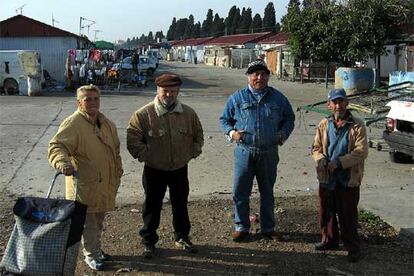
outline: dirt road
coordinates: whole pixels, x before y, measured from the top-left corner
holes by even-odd
[[[31,195],[44,196],[53,173],[46,159],[47,143],[57,129],[59,123],[75,109],[75,99],[69,92],[56,95],[32,98],[15,96],[0,97],[0,185],[2,201],[2,219],[8,222],[12,202],[17,195]],[[228,95],[247,84],[243,70],[221,68],[177,62],[161,64],[159,72],[166,71],[173,71],[183,76],[184,84],[181,93],[181,100],[195,109],[199,115],[205,132],[205,145],[202,156],[191,162],[189,167],[191,188],[190,199],[196,202],[218,197],[224,199],[230,199],[232,171],[232,145],[228,144],[219,129],[218,120]],[[413,164],[395,164],[390,162],[387,152],[370,150],[361,191],[361,206],[373,211],[399,230],[410,231],[414,228],[413,209],[414,173]],[[295,129],[287,143],[280,150],[281,161],[278,170],[278,176],[274,195],[283,197],[306,196],[314,197],[317,186],[313,162],[310,156],[310,148],[316,125],[323,116],[317,113],[298,112]],[[130,157],[125,148],[126,125],[132,112],[153,99],[155,90],[154,85],[145,88],[114,90],[104,91],[100,110],[116,123],[122,144],[121,149],[125,172],[118,197],[119,206],[139,203],[143,197],[143,192],[140,182],[143,165]],[[309,84],[303,85],[271,79],[270,84],[285,93],[295,108],[325,99],[327,92],[323,84]],[[380,130],[372,128],[369,132],[371,136],[380,136]],[[62,185],[54,191],[61,196],[63,192]],[[223,236],[228,235],[230,230],[225,229]],[[314,217],[307,222],[314,222]],[[121,211],[126,213],[128,208]]]

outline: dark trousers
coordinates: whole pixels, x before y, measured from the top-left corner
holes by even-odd
[[[340,229],[340,237],[346,250],[349,251],[360,251],[360,243],[357,230],[358,224],[358,210],[357,206],[359,201],[360,194],[359,187],[336,187],[333,191],[320,187],[319,190],[319,200],[320,204],[319,213],[319,219],[322,238],[322,242],[331,245],[339,245],[339,231]],[[339,223],[339,229],[338,227],[338,221]]]
[[[159,237],[156,232],[160,222],[160,216],[163,200],[167,187],[169,188],[170,200],[172,206],[173,220],[173,224],[176,240],[183,238],[188,238],[191,226],[189,219],[187,206],[189,190],[188,171],[188,166],[187,165],[175,171],[166,171],[155,169],[144,165],[143,180],[143,185],[145,193],[145,200],[143,206],[143,220],[144,224],[138,233],[141,235],[143,244],[154,244],[158,243]]]

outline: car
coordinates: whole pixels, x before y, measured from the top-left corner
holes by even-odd
[[[140,55],[139,58],[138,69],[138,73],[144,73],[149,76],[152,76],[155,71],[157,67],[156,63],[151,59],[147,56]],[[131,57],[127,57],[123,59],[121,63],[117,63],[113,64],[112,69],[117,70],[125,71],[132,70],[133,68],[131,61]]]
[[[389,112],[386,116],[386,128],[383,132],[383,138],[390,148],[390,160],[396,163],[409,163],[413,161],[414,151],[414,100],[405,99],[399,101],[395,100],[391,101],[386,105],[391,108]]]

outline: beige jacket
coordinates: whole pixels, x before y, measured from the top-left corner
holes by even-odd
[[[115,199],[120,182],[120,178],[122,174],[122,164],[120,154],[120,143],[115,125],[101,113],[97,116],[100,123],[100,128],[94,125],[87,114],[78,110],[62,122],[57,133],[49,142],[48,157],[49,161],[54,168],[59,170],[67,164],[71,163],[79,174],[78,193],[77,199],[88,206],[88,212],[102,212],[115,209]],[[70,199],[74,199],[74,177],[66,176],[66,198]]]
[[[198,117],[194,110],[188,106],[177,102],[173,110],[169,112],[160,103],[157,96],[154,101],[136,111],[131,117],[127,129],[127,148],[131,155],[148,166],[156,169],[170,171],[178,169],[184,166],[193,158],[195,158],[201,154],[201,150],[204,143],[203,130]]]
[[[363,177],[364,169],[364,161],[368,155],[368,145],[365,125],[361,120],[352,116],[351,118],[354,122],[351,126],[349,132],[349,136],[348,153],[341,157],[339,159],[344,169],[350,168],[351,176],[348,185],[350,187],[355,187],[360,185]],[[316,162],[328,156],[328,118],[324,118],[318,125],[312,148],[312,153],[313,157]]]

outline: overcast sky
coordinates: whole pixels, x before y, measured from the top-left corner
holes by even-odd
[[[149,31],[153,31],[154,36],[156,31],[162,30],[165,36],[174,16],[178,18],[187,18],[191,14],[195,17],[195,22],[200,21],[202,24],[210,7],[213,11],[213,16],[216,12],[223,18],[227,17],[229,9],[234,5],[241,9],[244,7],[252,9],[252,17],[258,12],[263,19],[265,6],[272,1],[276,11],[276,19],[279,23],[281,18],[286,12],[286,6],[290,0],[241,0],[237,1],[217,0],[206,0],[202,1],[196,0],[113,0],[73,0],[69,1],[59,0],[0,0],[0,21],[4,20],[17,14],[16,9],[24,5],[22,11],[23,15],[37,20],[52,26],[52,14],[56,21],[54,26],[79,35],[80,16],[89,20],[83,20],[83,26],[97,22],[89,27],[89,36],[85,26],[83,34],[87,34],[90,40],[100,40],[105,40],[113,42],[122,39],[131,38],[135,36],[139,37],[143,34],[148,35]]]

